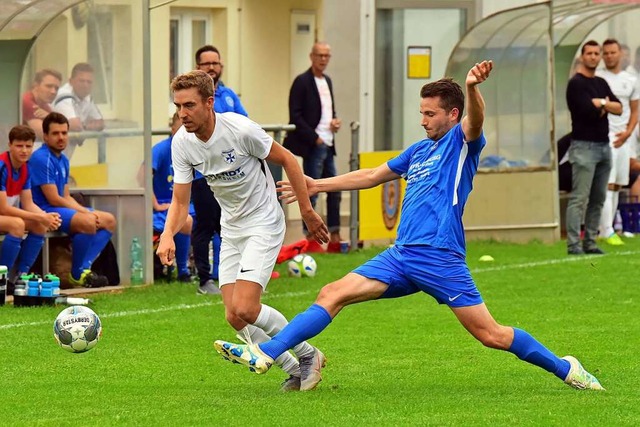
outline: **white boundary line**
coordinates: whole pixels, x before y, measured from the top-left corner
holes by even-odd
[[[478,268],[471,270],[472,274],[509,270],[568,263],[602,258],[603,255],[589,255],[587,256],[573,256],[564,258],[518,264],[514,264],[483,268]],[[204,307],[222,305],[222,300],[208,301],[195,304],[182,304],[152,309],[146,309],[134,310],[100,314],[100,318],[112,318],[132,316],[161,313],[171,311],[186,310]],[[38,326],[51,324],[51,321],[38,321],[36,322],[26,322],[0,325],[0,331],[10,329],[29,326]],[[315,290],[311,291],[291,292],[271,295],[266,293],[263,297],[264,300],[294,297],[318,292]],[[640,254],[640,251],[623,251],[606,254],[605,256],[627,256]]]
[[[529,268],[533,267],[567,263],[598,259],[609,256],[627,256],[640,254],[640,251],[623,251],[619,252],[616,252],[603,255],[569,256],[566,258],[553,259],[549,260],[517,264],[511,264],[507,265],[483,268],[478,268],[471,270],[471,273],[480,273],[516,269]]]
[[[154,309],[143,309],[100,314],[100,318],[104,319],[109,318],[114,318],[159,313],[171,311],[186,310],[204,307],[222,305],[222,300],[211,300],[194,304],[180,304],[171,306],[167,306]],[[290,292],[279,294],[266,294],[261,298],[264,300],[293,297],[305,295],[318,292],[314,290],[308,290],[310,291],[294,292]],[[38,326],[52,324],[53,321],[37,321],[35,322],[26,322],[0,325],[0,331],[3,330],[29,326]]]

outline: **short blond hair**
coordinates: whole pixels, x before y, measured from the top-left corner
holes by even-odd
[[[171,83],[171,88],[173,92],[193,88],[195,87],[202,98],[205,102],[209,97],[213,97],[214,92],[213,81],[209,75],[203,71],[199,70],[195,70],[176,76]]]

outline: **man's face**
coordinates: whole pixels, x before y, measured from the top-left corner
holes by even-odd
[[[420,111],[422,118],[421,125],[425,130],[429,138],[435,141],[439,140],[442,137],[457,123],[457,119],[459,112],[455,107],[452,111],[448,113],[440,106],[440,96],[436,97],[432,97],[422,98],[420,104]]]
[[[198,133],[204,127],[211,116],[213,104],[213,96],[204,101],[198,92],[197,88],[193,87],[192,88],[180,90],[174,92],[174,101],[179,117],[187,132],[194,133]]]
[[[31,156],[33,148],[34,141],[30,140],[25,141],[21,140],[15,140],[9,143],[9,150],[11,159],[20,163],[23,164],[27,162]]]
[[[584,47],[584,52],[581,56],[581,60],[583,67],[594,72],[597,67],[600,61],[601,57],[601,53],[600,46],[592,46],[588,45]]]
[[[41,103],[52,103],[57,93],[61,83],[59,79],[52,75],[46,75],[41,81],[40,83],[36,83],[33,89],[33,93],[37,101]]]
[[[83,98],[91,94],[93,83],[93,72],[85,72],[81,71],[76,73],[76,75],[69,80],[74,92],[78,97]]]
[[[618,67],[620,63],[621,57],[621,51],[619,47],[615,42],[611,44],[607,44],[603,46],[603,58],[605,65],[607,69],[614,69]]]
[[[43,138],[45,143],[49,146],[51,150],[59,154],[65,149],[68,143],[68,125],[66,124],[50,123],[48,132],[43,134]]]
[[[321,45],[314,45],[310,57],[312,65],[311,66],[313,70],[319,72],[323,73],[325,70],[330,60],[331,56],[331,49],[329,45],[319,44]]]
[[[215,85],[222,76],[222,65],[221,60],[218,53],[210,51],[202,52],[197,65],[197,69],[206,72],[213,80]]]

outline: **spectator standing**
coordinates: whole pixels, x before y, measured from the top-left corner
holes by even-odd
[[[104,121],[101,113],[99,109],[92,99],[91,95],[94,79],[94,71],[92,66],[87,63],[78,63],[73,67],[69,81],[63,86],[59,90],[54,102],[54,111],[61,113],[69,120],[69,130],[73,132],[90,131],[100,131],[104,129]],[[71,159],[76,147],[82,145],[84,140],[81,138],[71,138],[64,152],[68,159]]]
[[[29,162],[29,168],[32,172],[33,200],[44,212],[58,213],[62,220],[60,230],[70,235],[72,243],[72,268],[69,279],[71,285],[89,287],[99,287],[109,285],[106,277],[95,273],[91,269],[92,264],[110,240],[116,226],[116,220],[111,213],[84,207],[71,197],[68,184],[69,170],[69,161],[64,152],[68,142],[69,123],[63,114],[52,112],[43,120],[44,145],[34,152]]]
[[[610,245],[624,245],[622,239],[614,232],[613,223],[619,200],[619,192],[621,188],[629,184],[630,167],[632,146],[635,142],[632,136],[638,122],[638,100],[640,96],[637,85],[637,77],[624,70],[622,62],[622,52],[621,45],[614,39],[608,39],[603,42],[603,61],[606,68],[597,70],[596,75],[605,79],[614,95],[619,99],[622,105],[622,114],[608,116],[609,136],[609,141],[611,148],[611,170],[608,182],[608,189],[600,220],[600,235]]]
[[[35,74],[33,83],[31,89],[23,95],[22,102],[22,123],[32,128],[36,135],[36,141],[43,142],[42,121],[52,110],[51,104],[54,100],[58,92],[62,79],[61,74],[57,71],[50,69],[42,69]]]
[[[340,128],[341,120],[336,116],[332,80],[325,73],[331,57],[331,48],[327,43],[318,42],[313,45],[310,55],[311,66],[307,71],[297,76],[292,85],[289,96],[289,106],[290,122],[296,126],[296,130],[287,134],[283,145],[294,154],[303,157],[303,167],[305,175],[317,179],[336,176],[337,172],[334,158],[336,154],[334,135]],[[329,252],[340,252],[340,210],[341,192],[327,193],[327,225],[330,232]],[[303,231],[309,241],[308,252],[323,252],[324,250],[309,234],[303,221]],[[311,197],[311,203],[315,208],[317,194]]]
[[[221,241],[221,227],[220,223],[221,209],[208,184],[200,173],[196,171],[194,180],[192,184],[192,200],[196,217],[192,235],[193,252],[200,285],[198,290],[199,294],[220,294],[219,289],[214,282],[218,279],[219,262]],[[196,69],[206,72],[212,79],[214,84],[214,101],[213,108],[216,113],[233,112],[244,116],[248,116],[239,98],[233,90],[223,85],[221,81],[223,66],[219,50],[211,45],[206,45],[199,48],[195,53]],[[210,241],[213,246],[213,269],[210,262],[209,250]]]
[[[17,277],[23,274],[29,273],[44,243],[44,236],[46,232],[55,230],[62,224],[58,213],[46,213],[33,202],[31,190],[30,175],[27,163],[31,156],[36,135],[31,127],[24,125],[20,125],[12,128],[9,134],[9,150],[0,155],[0,231],[7,233],[2,245],[0,264],[5,266],[17,273]],[[27,237],[23,239],[26,230],[28,232]]]
[[[602,209],[606,196],[608,179],[611,167],[611,151],[609,147],[608,113],[620,115],[622,111],[622,106],[618,99],[612,92],[605,80],[595,75],[596,70],[601,58],[601,49],[596,41],[590,40],[583,45],[581,51],[581,64],[577,72],[567,83],[566,98],[571,117],[572,140],[569,150],[569,158],[572,168],[572,189],[566,213],[568,255],[601,254],[604,252],[595,244]],[[580,243],[580,228],[583,217],[585,221],[585,232],[582,247]]]

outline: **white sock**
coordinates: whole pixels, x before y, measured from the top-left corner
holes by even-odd
[[[257,344],[265,342],[269,340],[269,336],[261,329],[253,325],[247,325],[242,330],[238,331],[237,336],[241,341],[247,344]],[[290,375],[300,377],[300,370],[298,361],[287,351],[275,359],[274,363]]]
[[[261,310],[256,320],[253,325],[263,330],[268,336],[273,337],[289,323],[284,316],[278,311],[268,305],[262,304],[261,306]],[[306,342],[302,342],[292,349],[294,353],[299,357],[297,358],[312,356],[315,350],[311,345]]]
[[[613,200],[615,191],[608,190],[607,192],[605,201],[601,212],[600,227],[600,237],[606,238],[610,236],[614,233],[613,226],[615,211],[617,204],[614,205]]]

